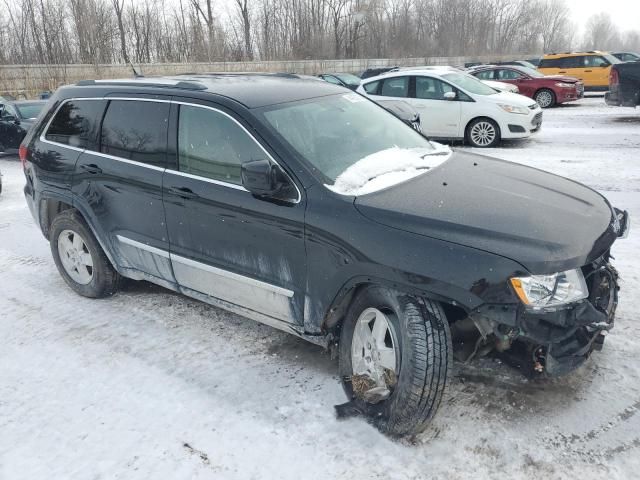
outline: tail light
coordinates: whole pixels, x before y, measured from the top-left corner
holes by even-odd
[[[612,68],[610,72],[609,79],[609,85],[612,86],[617,86],[619,83],[619,76],[618,71],[614,68]]]
[[[20,145],[19,150],[19,157],[22,164],[23,169],[24,169],[28,154],[28,148],[24,145]]]

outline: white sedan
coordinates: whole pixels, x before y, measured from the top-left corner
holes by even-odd
[[[423,133],[431,138],[438,139],[463,139],[475,147],[494,147],[503,139],[515,139],[528,137],[540,129],[542,122],[542,111],[539,105],[530,98],[507,92],[499,92],[470,75],[446,67],[440,68],[432,67],[424,70],[412,69],[394,71],[364,80],[357,90],[375,101],[401,98],[420,112]]]

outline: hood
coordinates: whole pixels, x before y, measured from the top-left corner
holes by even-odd
[[[560,75],[547,75],[542,79],[548,79],[556,81],[558,81],[566,83],[578,83],[582,81],[577,78],[568,76]]]
[[[519,94],[503,91],[501,91],[494,95],[487,95],[482,98],[497,104],[506,103],[518,106],[527,107],[527,108],[536,103],[530,98]]]
[[[509,91],[514,92],[518,90],[518,87],[514,85],[507,83],[498,81],[490,80],[481,80],[482,82],[491,87],[498,90],[503,91]]]
[[[540,170],[509,162],[472,154],[454,152],[448,161],[426,173],[390,188],[355,198],[355,205],[359,212],[370,219],[386,226],[479,249],[512,259],[534,274],[551,273],[579,267],[603,254],[617,238],[612,226],[612,209],[604,197],[584,185]]]

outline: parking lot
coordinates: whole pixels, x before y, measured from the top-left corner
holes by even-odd
[[[57,272],[47,244],[34,223],[21,193],[24,180],[17,157],[0,158],[4,186],[0,199],[0,401],[0,479],[85,478],[238,478],[406,478],[533,477],[556,478],[580,472],[581,478],[632,478],[640,465],[640,328],[636,311],[640,281],[640,233],[632,227],[629,238],[615,243],[613,253],[622,281],[616,328],[610,333],[604,349],[570,377],[533,383],[490,358],[470,365],[457,364],[451,387],[431,429],[419,439],[391,441],[361,419],[335,420],[333,406],[345,400],[337,374],[337,363],[319,348],[275,330],[149,284],[130,282],[113,299],[89,300],[72,293]],[[640,110],[604,107],[602,97],[589,97],[575,103],[545,111],[542,130],[529,140],[507,143],[499,148],[476,151],[561,174],[600,191],[617,207],[630,210],[633,219],[640,218]]]

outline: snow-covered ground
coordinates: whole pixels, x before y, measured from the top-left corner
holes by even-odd
[[[336,421],[332,405],[344,402],[335,363],[319,348],[272,329],[145,283],[130,282],[118,296],[104,300],[88,300],[75,295],[58,276],[47,244],[35,226],[22,197],[23,176],[17,158],[3,158],[0,162],[5,187],[0,199],[0,480],[38,479],[205,479],[447,478],[637,478],[640,467],[640,320],[638,316],[640,277],[640,230],[632,230],[630,238],[616,243],[613,252],[623,281],[617,324],[600,353],[569,378],[538,383],[526,381],[505,367],[488,360],[468,367],[457,366],[450,391],[430,432],[413,443],[392,441],[360,419]],[[640,110],[605,107],[601,98],[590,98],[546,112],[542,131],[532,139],[483,153],[535,166],[581,181],[602,191],[616,206],[627,208],[640,219]]]

